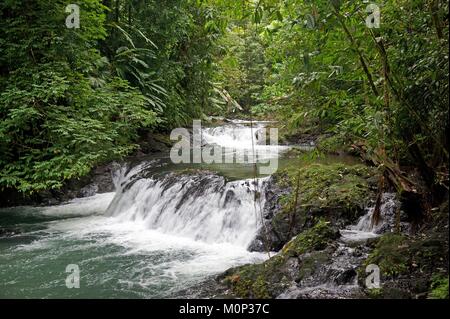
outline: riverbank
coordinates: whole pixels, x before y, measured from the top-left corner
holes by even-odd
[[[109,161],[92,168],[88,174],[80,178],[76,178],[65,181],[62,188],[53,190],[51,189],[31,194],[24,194],[12,189],[6,189],[0,190],[0,208],[29,205],[27,206],[44,206],[61,204],[76,198],[82,198],[92,196],[96,194],[108,193],[114,191],[113,174],[123,163],[135,163],[150,155],[166,153],[169,151],[172,144],[167,134],[147,132],[142,134],[137,142],[138,146],[137,150],[128,156],[120,160]]]
[[[84,247],[92,241],[94,250],[89,250],[93,261],[98,258],[96,249],[107,242],[122,270],[108,276],[109,281],[126,278],[132,282],[125,270],[127,264],[122,255],[131,253],[140,265],[149,265],[159,271],[149,274],[135,273],[139,280],[152,281],[151,285],[120,293],[124,296],[133,296],[138,291],[146,296],[221,298],[424,298],[445,297],[445,288],[448,283],[448,217],[444,201],[431,209],[429,219],[418,219],[418,209],[407,198],[398,196],[393,188],[386,187],[380,196],[379,190],[380,170],[344,152],[323,153],[317,158],[317,149],[306,150],[295,148],[283,153],[278,171],[271,176],[254,178],[253,165],[173,166],[157,155],[167,153],[169,142],[161,137],[155,144],[153,136],[147,136],[141,143],[140,151],[126,159],[129,168],[112,163],[96,169],[82,181],[77,181],[59,195],[43,196],[34,208],[14,208],[24,213],[10,215],[13,210],[5,212],[6,221],[17,220],[11,226],[1,228],[1,237],[8,241],[17,241],[32,251],[41,249],[40,244],[30,244],[28,237],[45,246],[41,252],[50,255],[55,251],[46,244],[48,237],[52,245],[78,250],[79,242]],[[228,140],[243,146],[253,130],[244,125],[222,121],[217,129],[204,128],[204,134],[210,134],[214,141]],[[369,264],[380,268],[380,288],[369,289],[365,281]],[[20,249],[16,253],[8,255],[12,262],[27,257],[28,251]],[[174,290],[166,295],[154,285],[160,280]],[[190,284],[182,289],[174,283],[179,275]],[[180,271],[187,264],[193,265],[192,272]],[[92,277],[97,265],[88,261]],[[174,272],[169,279],[165,277],[167,268]],[[148,254],[156,258],[154,263],[147,260]],[[94,282],[95,289],[101,289],[101,283]],[[233,125],[244,132],[235,133]],[[85,263],[80,250],[79,261]],[[107,297],[109,292],[98,292]],[[79,229],[82,223],[87,231]],[[164,256],[160,265],[158,256]]]
[[[378,220],[374,220],[377,195],[377,170],[363,165],[348,167],[341,165],[311,165],[297,170],[281,172],[272,176],[265,208],[265,224],[250,248],[260,251],[276,251],[270,259],[261,264],[243,266],[231,269],[217,277],[217,282],[227,290],[227,295],[239,298],[298,298],[302,299],[369,298],[448,298],[448,197],[438,206],[431,209],[432,214],[428,219],[416,220],[415,209],[409,209],[410,203],[402,202],[395,193],[386,193],[382,196]],[[366,278],[373,272],[373,264],[380,271],[380,285],[367,286]]]

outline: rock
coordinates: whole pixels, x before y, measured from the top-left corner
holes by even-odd
[[[330,261],[331,256],[336,248],[331,242],[335,240],[338,233],[326,222],[321,220],[310,229],[305,231],[287,243],[279,253],[262,264],[247,265],[231,269],[218,277],[218,280],[231,289],[232,294],[238,297],[245,298],[274,298],[282,293],[296,282],[300,282],[309,278]]]
[[[411,294],[409,289],[408,288],[409,282],[407,281],[398,281],[396,282],[386,282],[383,286],[383,298],[386,299],[411,299]]]
[[[99,187],[98,189],[98,185],[94,184],[89,184],[81,189],[78,193],[77,197],[89,197],[94,195],[98,193]]]
[[[334,280],[335,284],[340,285],[351,284],[356,277],[357,275],[357,271],[356,273],[355,269],[348,269],[338,274]]]
[[[254,241],[248,248],[252,251],[263,251],[267,249],[271,251],[278,251],[295,235],[313,226],[319,218],[324,218],[329,221],[337,228],[342,228],[353,223],[362,215],[367,204],[375,195],[370,189],[368,180],[374,173],[368,168],[362,165],[347,167],[340,164],[332,165],[326,165],[314,164],[293,172],[287,172],[283,171],[273,175],[269,180],[265,191],[266,201],[263,209],[265,225],[260,230]],[[293,209],[294,197],[297,176],[300,176],[301,182],[297,209]]]

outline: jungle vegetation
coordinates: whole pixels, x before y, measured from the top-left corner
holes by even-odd
[[[204,119],[206,115],[234,116],[279,120],[286,135],[321,133],[320,147],[324,150],[350,149],[382,171],[380,185],[390,184],[400,192],[414,193],[419,191],[432,197],[448,191],[448,105],[449,101],[448,2],[441,0],[382,0],[370,5],[367,1],[321,0],[86,0],[76,2],[80,10],[80,28],[68,28],[66,8],[73,0],[5,0],[0,3],[0,187],[27,193],[60,188],[66,181],[87,174],[95,165],[128,155],[140,147],[136,141],[145,132],[165,132],[175,127],[189,125],[192,119]],[[413,172],[416,179],[412,179],[405,171]]]

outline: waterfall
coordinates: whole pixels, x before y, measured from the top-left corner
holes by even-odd
[[[372,222],[373,215],[375,208],[374,206],[367,208],[366,214],[361,217],[356,225],[349,226],[347,229],[341,231],[343,241],[351,242],[352,241],[362,241],[366,239],[378,237],[380,235],[392,229],[395,222],[394,220],[398,204],[395,193],[384,193],[382,196],[382,203],[380,209],[380,215],[381,219],[377,225],[373,225]]]
[[[185,174],[174,172],[147,177],[146,172],[153,163],[145,163],[130,169],[124,167],[118,170],[114,176],[114,182],[116,189],[116,195],[107,210],[106,214],[125,222],[130,221],[143,224],[145,228],[157,231],[166,234],[187,238],[209,244],[229,244],[247,248],[255,237],[261,225],[261,210],[264,206],[265,198],[264,188],[267,183],[268,178],[249,179],[237,181],[227,182],[225,178],[206,171]],[[232,149],[236,152],[249,152],[253,149],[252,134],[256,149],[269,149],[269,155],[277,154],[278,149],[288,148],[275,145],[266,145],[264,128],[268,124],[255,122],[252,127],[245,123],[232,123],[218,127],[202,128],[201,135],[203,145],[218,145],[222,147]]]
[[[369,239],[377,237],[384,233],[391,231],[395,223],[395,217],[399,203],[394,193],[384,193],[382,196],[382,203],[380,209],[381,219],[377,226],[372,224],[372,217],[375,209],[374,205],[367,208],[366,214],[362,216],[356,224],[348,227],[341,231],[341,239],[336,248],[331,254],[328,261],[317,265],[313,273],[294,284],[276,298],[281,299],[300,299],[305,298],[309,299],[342,298],[353,298],[361,295],[361,289],[358,283],[358,269],[367,258],[370,251],[364,243]],[[311,257],[310,253],[307,257]]]
[[[199,173],[191,175],[172,173],[160,177],[142,178],[136,178],[137,169],[133,169],[127,174],[122,173],[116,174],[115,184],[121,186],[106,213],[123,221],[131,221],[143,223],[146,228],[169,234],[204,242],[209,244],[226,243],[246,248],[255,236],[260,225],[259,206],[264,207],[264,194],[262,190],[268,179],[247,180],[228,182],[223,177],[209,173]]]
[[[255,122],[250,125],[246,122],[238,122],[216,127],[203,128],[201,134],[201,141],[202,145],[212,145],[221,147],[225,154],[234,153],[238,159],[248,155],[248,163],[260,162],[264,162],[271,159],[278,158],[280,154],[289,150],[289,146],[278,145],[278,132],[272,135],[274,129],[267,128],[268,122]]]
[[[252,133],[253,135],[253,141],[255,145],[265,144],[264,135],[264,125],[260,124],[256,124],[253,128],[249,126],[239,125],[228,125],[210,128],[203,129],[202,135],[204,143],[209,144],[214,144],[219,145],[224,147],[246,149],[252,149]]]

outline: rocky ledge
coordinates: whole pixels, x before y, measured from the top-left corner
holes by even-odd
[[[230,269],[216,278],[218,285],[222,287],[228,297],[245,298],[309,298],[448,298],[448,199],[439,207],[432,209],[433,214],[426,223],[418,224],[414,216],[416,208],[411,212],[409,203],[398,200],[394,193],[388,193],[383,196],[379,220],[372,225],[378,178],[376,171],[363,165],[346,166],[341,164],[327,165],[313,164],[297,169],[285,170],[271,177],[266,188],[266,202],[264,208],[264,226],[249,248],[254,251],[275,251],[264,263],[246,265]],[[376,265],[380,272],[380,285],[374,288],[366,285],[368,265]]]

